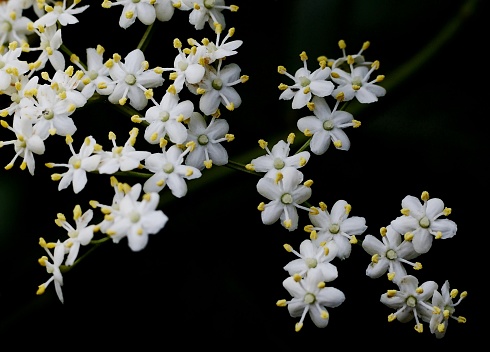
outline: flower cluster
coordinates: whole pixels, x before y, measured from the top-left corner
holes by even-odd
[[[311,206],[313,180],[304,176],[305,166],[332,149],[349,151],[351,142],[345,130],[349,127],[357,128],[362,124],[346,109],[351,101],[370,105],[386,95],[386,89],[381,86],[385,76],[374,74],[380,67],[380,61],[366,61],[364,54],[371,44],[366,41],[358,52],[348,55],[344,40],[337,42],[342,54],[336,59],[317,57],[318,67],[310,69],[306,52],[300,53],[301,67],[292,74],[282,65],[277,72],[291,80],[291,84],[281,83],[279,100],[291,101],[292,110],[308,109],[296,122],[301,138],[292,132],[272,146],[264,138],[257,141],[263,152],[245,165],[231,162],[225,143],[235,140],[224,114],[235,112],[242,105],[239,84],[249,81],[239,65],[231,61],[243,44],[243,40],[234,40],[235,28],[227,26],[224,13],[238,11],[238,6],[225,4],[225,0],[101,0],[99,11],[122,10],[117,24],[128,32],[137,21],[148,28],[139,45],[123,56],[117,52],[107,53],[103,43],[72,53],[69,40],[65,42],[65,27],[79,24],[81,15],[93,8],[93,4],[81,5],[82,0],[10,0],[0,2],[0,124],[4,129],[0,147],[12,145],[15,153],[4,169],[11,170],[16,163],[34,177],[41,156],[50,157],[49,146],[61,141],[68,146],[71,155],[65,160],[46,162],[45,167],[61,171],[50,174],[61,193],[72,189],[74,196],[87,190],[91,174],[106,176],[114,196],[107,201],[92,199],[86,212],[78,204],[74,207],[72,224],[59,212],[54,222],[68,234],[51,242],[41,237],[38,243],[47,253],[38,260],[51,276],[36,291],[40,296],[52,282],[59,299],[63,304],[63,275],[84,258],[88,249],[109,241],[117,243],[124,239],[132,251],[140,252],[148,245],[149,236],[164,231],[169,218],[160,208],[161,193],[168,192],[177,199],[188,194],[188,183],[199,178],[211,167],[227,166],[259,176],[255,191],[265,199],[257,206],[263,225],[280,226],[289,232],[297,231],[306,220],[300,214],[307,214],[309,223],[302,228],[310,237],[300,242],[298,252],[288,243],[284,248],[298,257],[282,267],[288,274],[282,285],[293,298],[277,300],[277,306],[287,307],[291,317],[299,318],[295,330],[301,331],[307,314],[318,328],[327,327],[330,317],[329,308],[339,307],[347,298],[341,290],[329,285],[339,276],[335,260],[343,261],[351,256],[353,246],[360,245],[372,257],[365,274],[371,278],[386,277],[399,288],[381,295],[380,302],[396,310],[387,320],[406,322],[415,319],[417,332],[423,332],[421,321],[430,323],[430,332],[440,338],[445,335],[450,317],[464,323],[465,318],[454,316],[455,308],[466,295],[465,291],[454,304],[458,292],[450,289],[447,280],[439,291],[434,280],[419,285],[417,277],[407,274],[406,265],[418,271],[423,265],[411,260],[428,252],[434,240],[454,237],[458,228],[452,220],[441,218],[452,213],[441,200],[422,193],[422,204],[412,195],[402,200],[402,214],[381,230],[381,241],[369,234],[359,239],[367,230],[365,217],[351,215],[352,206],[345,200],[336,200],[330,210],[323,201]],[[151,37],[147,35],[156,23],[171,21],[176,11],[188,12],[188,22],[197,31],[212,31],[213,38],[173,40],[174,53],[163,62],[149,64],[144,49]],[[125,120],[129,137],[118,143],[115,129],[107,132],[109,142],[104,145],[93,131],[80,131],[78,120],[84,117],[84,108],[99,103],[110,104]],[[298,139],[304,140],[302,146],[293,152],[292,147]],[[123,183],[120,176],[132,180]]]

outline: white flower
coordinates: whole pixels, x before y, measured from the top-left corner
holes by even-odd
[[[66,164],[49,163],[45,165],[50,168],[55,167],[68,167],[67,171],[61,174],[52,174],[51,178],[55,181],[59,181],[58,190],[61,190],[66,188],[72,183],[74,193],[79,193],[85,186],[87,182],[87,177],[86,173],[94,171],[98,168],[101,159],[101,155],[92,155],[96,147],[96,140],[91,136],[86,137],[80,149],[79,153],[75,152],[72,145],[73,140],[69,134],[65,140],[69,146],[72,155]]]
[[[159,197],[158,193],[148,193],[143,196],[141,201],[138,201],[142,188],[141,184],[138,183],[130,188],[118,204],[118,209],[112,208],[111,215],[113,222],[106,232],[110,236],[114,243],[118,243],[123,238],[127,237],[129,248],[134,251],[140,251],[146,247],[148,240],[148,235],[158,233],[164,226],[169,218],[160,210],[156,210],[159,202]]]
[[[423,332],[423,327],[419,319],[420,318],[424,321],[429,321],[432,314],[432,306],[428,303],[438,286],[434,281],[427,281],[418,287],[418,279],[411,275],[406,275],[396,283],[400,290],[389,290],[380,296],[380,302],[389,307],[397,310],[388,316],[388,321],[390,322],[396,319],[403,323],[410,322],[414,317],[416,321],[415,330],[420,333]]]
[[[108,8],[118,5],[122,5],[123,9],[119,21],[119,27],[126,29],[134,23],[138,18],[144,25],[151,25],[155,21],[156,17],[155,7],[153,5],[151,0],[116,0],[114,1],[104,0],[101,7]]]
[[[41,26],[45,26],[47,27],[55,25],[58,21],[61,26],[65,26],[69,24],[74,24],[79,22],[75,15],[80,14],[89,7],[89,5],[81,6],[75,8],[75,6],[79,4],[81,0],[72,1],[71,5],[67,7],[66,0],[57,1],[53,7],[49,5],[45,5],[44,9],[47,11],[44,15],[34,22],[35,27]]]
[[[189,147],[183,152],[177,145],[173,145],[167,150],[163,149],[161,153],[154,153],[147,157],[145,161],[145,167],[154,174],[144,183],[144,192],[159,192],[167,185],[174,196],[180,198],[186,195],[187,191],[187,185],[185,181],[195,179],[201,177],[201,171],[192,166],[182,165],[185,155],[189,152],[190,148]]]
[[[289,301],[284,300],[280,300],[275,304],[278,306],[287,306],[289,312],[292,317],[301,317],[299,322],[296,323],[295,330],[300,331],[307,313],[315,325],[320,328],[325,328],[329,322],[329,314],[326,307],[333,308],[337,307],[344,302],[345,298],[343,292],[333,287],[326,287],[323,275],[320,269],[311,269],[305,278],[297,281],[293,277],[289,277],[283,281],[283,285],[293,298]]]
[[[278,172],[279,172],[286,167],[293,167],[298,169],[306,165],[310,157],[310,153],[307,151],[303,151],[290,156],[289,157],[290,150],[290,146],[294,141],[295,136],[292,132],[287,139],[287,143],[282,140],[279,141],[269,150],[267,141],[259,140],[259,144],[268,154],[255,158],[246,166],[248,170],[252,170],[258,172],[263,172],[265,173],[264,177],[275,178]]]
[[[452,220],[446,219],[440,219],[441,216],[448,216],[451,212],[451,208],[445,208],[442,200],[438,198],[429,199],[429,193],[424,191],[421,196],[422,204],[416,197],[410,196],[406,196],[402,201],[402,215],[391,222],[392,227],[398,232],[402,234],[409,233],[416,251],[421,254],[428,252],[432,245],[433,238],[440,239],[445,239],[453,237],[457,231],[457,225]]]
[[[162,98],[160,103],[153,106],[148,109],[145,114],[145,118],[140,118],[139,121],[145,121],[149,123],[145,130],[144,137],[147,142],[151,144],[156,144],[161,143],[164,138],[168,135],[171,142],[178,144],[184,143],[187,138],[187,129],[183,122],[189,119],[194,109],[193,103],[189,100],[179,102],[179,95],[167,91]]]
[[[217,29],[216,31],[217,36],[215,44],[207,39],[203,39],[203,45],[193,39],[189,39],[189,43],[198,48],[195,52],[199,53],[199,57],[204,60],[205,64],[209,65],[218,60],[237,54],[236,50],[243,44],[242,40],[227,41],[235,34],[235,28],[230,28],[227,34],[220,43],[220,39],[222,31]]]
[[[304,229],[311,233],[310,238],[317,244],[337,247],[337,256],[341,259],[345,259],[349,257],[351,252],[351,244],[357,243],[356,235],[361,235],[367,228],[365,218],[356,216],[348,218],[352,207],[344,200],[338,200],[334,204],[330,213],[328,212],[327,207],[324,203],[320,203],[320,208],[316,208],[316,212],[309,212],[309,218],[313,225]]]
[[[371,235],[366,235],[362,242],[362,246],[365,251],[372,256],[371,261],[366,270],[366,275],[372,278],[378,278],[388,271],[388,279],[396,281],[407,274],[404,264],[410,265],[416,270],[422,269],[421,263],[415,263],[408,261],[420,255],[414,249],[411,241],[402,241],[402,236],[389,225],[387,228],[381,228],[382,242]]]
[[[34,33],[28,26],[32,21],[28,18],[22,15],[23,9],[11,0],[4,2],[0,2],[0,46],[6,44],[16,41],[20,44],[27,43],[27,35]]]
[[[93,211],[90,209],[82,214],[81,207],[77,204],[73,211],[73,218],[75,221],[75,228],[68,222],[63,214],[58,213],[55,222],[58,226],[64,228],[67,232],[69,238],[64,241],[65,251],[68,255],[65,262],[65,265],[72,266],[77,257],[79,252],[80,246],[84,246],[90,243],[96,230],[96,225],[89,225],[89,223],[93,217]]]
[[[175,11],[175,7],[181,10],[190,10],[190,8],[184,4],[183,4],[181,0],[157,0],[154,4],[155,9],[156,13],[156,17],[158,20],[163,22],[168,21],[171,19]]]
[[[111,152],[100,151],[96,153],[101,156],[101,159],[98,168],[99,173],[104,174],[113,174],[118,171],[129,171],[140,167],[140,161],[152,154],[148,151],[137,151],[134,147],[138,133],[138,128],[133,128],[130,132],[130,136],[124,145],[125,146],[120,146],[116,145],[116,135],[112,132],[109,133],[109,139],[112,141],[113,147]]]
[[[115,55],[117,59],[111,59],[106,63],[110,68],[110,75],[116,85],[113,91],[108,98],[111,103],[116,104],[124,105],[129,97],[129,104],[137,110],[141,110],[145,108],[149,99],[152,95],[152,91],[148,89],[158,87],[162,85],[164,81],[160,69],[148,70],[148,63],[145,59],[144,54],[140,49],[134,49],[125,57],[124,62],[121,62],[119,56]]]
[[[312,72],[308,70],[307,65],[308,58],[305,52],[301,52],[300,56],[304,66],[296,71],[294,76],[288,73],[285,67],[279,65],[278,72],[285,75],[293,80],[294,84],[290,86],[282,83],[278,88],[283,91],[278,99],[283,100],[288,100],[293,99],[292,104],[292,109],[299,109],[305,107],[312,98],[314,96],[322,97],[329,96],[332,92],[334,88],[334,84],[326,79],[330,77],[331,70],[328,66],[320,64],[320,68]]]
[[[111,205],[109,206],[101,204],[94,200],[90,201],[90,204],[93,208],[100,207],[104,214],[108,214],[114,210],[119,210],[119,205],[121,201],[125,196],[131,189],[130,185],[126,183],[119,182],[113,175],[110,178],[111,185],[114,191],[114,194]],[[114,218],[110,216],[107,216],[97,225],[102,233],[106,233],[108,229],[114,222]]]
[[[80,63],[78,57],[72,57],[72,61],[78,68],[84,72],[84,76],[80,80],[79,89],[81,89],[81,93],[88,99],[96,92],[101,95],[109,95],[113,92],[114,86],[112,80],[109,76],[109,68],[104,65],[103,60],[103,54],[105,50],[102,46],[98,45],[96,49],[92,48],[86,48],[87,57],[86,70]]]
[[[440,338],[444,337],[448,327],[449,317],[461,323],[465,323],[467,318],[460,316],[454,316],[456,306],[460,304],[461,302],[467,295],[466,291],[462,292],[458,301],[454,303],[452,300],[458,295],[458,291],[454,289],[450,291],[449,283],[447,279],[441,289],[441,293],[435,291],[432,298],[433,312],[430,321],[430,331],[435,334],[436,338],[440,339]]]
[[[211,115],[216,113],[221,103],[229,110],[232,111],[240,106],[242,101],[240,96],[233,86],[239,83],[243,83],[249,80],[247,76],[240,76],[240,68],[236,63],[226,65],[222,70],[220,67],[216,71],[211,67],[207,72],[200,87],[196,92],[203,92],[199,102],[199,109],[206,115]]]
[[[20,167],[23,171],[27,167],[31,175],[34,175],[35,165],[34,154],[41,155],[45,153],[45,147],[43,139],[39,135],[36,128],[32,124],[31,120],[19,118],[21,119],[14,119],[14,124],[11,128],[5,120],[0,120],[2,127],[7,128],[16,134],[16,139],[9,141],[0,141],[0,147],[9,144],[13,144],[16,153],[10,163],[4,168],[8,170],[12,168],[16,160],[20,155],[24,160]]]
[[[44,283],[39,286],[36,294],[39,295],[43,294],[50,283],[54,282],[56,292],[59,299],[62,303],[64,302],[63,295],[61,287],[63,286],[63,277],[60,268],[63,262],[65,254],[65,245],[58,240],[56,244],[53,243],[47,244],[43,238],[40,239],[40,244],[46,251],[49,257],[44,256],[39,259],[39,263],[46,268],[46,272],[53,275]],[[54,254],[52,254],[49,248],[54,248]],[[51,262],[47,260],[51,258]]]
[[[224,0],[182,0],[183,5],[192,10],[189,16],[189,22],[194,26],[196,30],[200,30],[204,28],[205,23],[209,24],[210,28],[214,30],[217,25],[219,25],[224,29],[226,25],[225,18],[221,11],[226,9],[235,12],[239,9],[234,5],[226,6],[226,5]]]
[[[44,68],[47,62],[49,61],[54,69],[63,71],[65,68],[65,58],[61,51],[59,50],[62,44],[61,29],[57,29],[56,25],[44,28],[41,32],[38,28],[35,28],[35,33],[40,37],[40,45],[36,48],[30,47],[29,52],[37,51],[41,51],[40,55],[34,63],[30,64],[32,69],[33,70],[38,71]]]
[[[339,94],[343,94],[344,100],[349,101],[355,98],[361,103],[369,103],[376,102],[378,99],[386,94],[386,89],[375,84],[381,82],[384,78],[384,76],[380,75],[373,80],[369,81],[371,73],[379,68],[379,61],[375,61],[371,66],[371,69],[365,66],[361,66],[353,67],[354,59],[352,58],[347,61],[350,65],[350,72],[347,72],[339,68],[334,68],[331,73],[332,80],[339,86],[333,90],[332,94],[335,98]]]
[[[228,153],[221,143],[225,141],[229,142],[234,140],[234,135],[228,134],[229,126],[227,121],[221,118],[212,118],[208,126],[203,116],[200,113],[196,112],[192,114],[188,124],[187,142],[194,142],[194,149],[186,156],[185,164],[199,169],[210,168],[214,165],[222,166],[228,163]]]
[[[324,98],[316,97],[312,98],[314,116],[308,116],[301,118],[297,121],[297,128],[301,131],[308,137],[312,137],[310,144],[310,148],[313,153],[317,155],[323,155],[328,149],[331,142],[338,149],[347,151],[350,147],[350,141],[343,129],[347,127],[360,127],[360,122],[353,119],[353,115],[345,111],[337,110],[340,100],[337,101],[332,112]]]
[[[325,282],[333,281],[338,275],[337,267],[329,262],[336,257],[335,251],[330,251],[328,247],[324,247],[318,246],[309,240],[304,240],[300,245],[300,252],[298,253],[288,244],[284,245],[286,250],[295,254],[300,259],[296,259],[289,262],[284,268],[291,276],[296,274],[302,277],[307,276],[309,271],[315,268],[319,269]]]
[[[299,184],[303,181],[303,174],[295,168],[291,167],[285,167],[282,171],[277,173],[276,179],[264,177],[259,180],[257,186],[257,192],[271,201],[266,204],[262,202],[258,207],[261,212],[261,218],[263,223],[267,225],[273,224],[281,218],[281,225],[290,231],[294,231],[298,226],[298,221],[299,217],[297,212],[297,208],[309,211],[310,209],[300,205],[310,198],[312,192],[310,186],[312,182],[308,181],[303,185]]]
[[[9,48],[3,55],[0,51],[0,93],[10,87],[11,83],[16,82],[19,76],[24,74],[29,70],[29,66],[26,61],[18,60],[23,50],[19,47],[12,50]]]

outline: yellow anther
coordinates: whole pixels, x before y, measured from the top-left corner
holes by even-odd
[[[284,66],[278,66],[278,69],[277,70],[279,74],[284,74],[288,71],[287,70]]]
[[[374,254],[371,258],[371,262],[374,263],[378,263],[379,259],[379,254]]]
[[[59,181],[61,179],[61,175],[57,173],[51,175],[51,179],[54,181]]]
[[[357,128],[361,126],[361,122],[357,120],[354,119],[352,120],[353,128]]]
[[[103,46],[99,45],[97,45],[96,50],[97,54],[101,55],[105,52],[105,48]]]
[[[263,202],[262,202],[258,205],[257,209],[260,211],[264,211],[265,207],[265,203]]]
[[[302,168],[305,164],[306,166],[307,161],[308,160],[303,157],[301,157],[299,161],[299,164]]]
[[[325,246],[323,247],[324,251],[324,255],[326,256],[328,255],[330,251],[329,247]]]
[[[169,74],[169,79],[171,80],[175,80],[179,77],[178,76],[177,72],[173,72]]]
[[[423,200],[425,202],[429,200],[429,193],[427,191],[423,191],[425,192],[422,192],[421,196],[421,200]]]
[[[292,246],[288,244],[284,244],[283,246],[286,251],[288,252],[292,252],[293,250]]]
[[[452,209],[451,208],[447,208],[447,207],[443,210],[443,214],[446,216],[448,216],[452,213]]]
[[[322,310],[320,315],[322,319],[328,319],[329,317],[328,313],[326,312],[328,311]]]
[[[317,233],[314,229],[312,232],[311,230],[310,236],[310,240],[316,240],[318,236],[317,237]]]
[[[377,60],[373,62],[371,66],[373,68],[376,70],[378,70],[380,65],[380,62]]]
[[[234,111],[235,107],[233,102],[230,102],[230,103],[226,105],[227,110],[232,111]]]
[[[198,95],[202,95],[206,93],[206,90],[203,88],[198,88],[196,92],[197,92]]]
[[[437,328],[438,332],[442,333],[443,332],[445,331],[445,324],[443,323],[441,323],[437,325]]]
[[[308,60],[308,57],[305,51],[304,51],[300,53],[300,58],[303,62],[304,61]]]
[[[387,232],[387,228],[385,227],[381,227],[380,230],[381,237],[382,235],[383,237],[386,236]]]
[[[241,83],[245,83],[249,80],[249,76],[247,75],[244,75],[240,76],[240,79]]]
[[[363,43],[362,50],[363,51],[368,49],[370,45],[370,43],[371,42],[367,41]]]
[[[125,17],[128,19],[132,19],[134,15],[134,12],[132,11],[128,11],[125,13]]]
[[[437,306],[433,306],[433,314],[437,315],[441,313],[441,309]]]
[[[233,12],[237,12],[239,9],[240,8],[236,5],[230,5],[230,11]]]
[[[250,171],[255,171],[255,169],[253,165],[254,164],[249,164],[245,165],[245,168]]]
[[[283,178],[283,174],[281,172],[277,172],[276,174],[275,183],[278,184]]]
[[[435,235],[435,239],[441,239],[442,237],[442,233],[441,231],[437,231]]]
[[[416,262],[414,266],[413,265],[414,270],[421,270],[422,268],[422,264],[420,262]]]
[[[303,132],[306,137],[311,137],[313,134],[310,130],[306,128]]]
[[[394,297],[396,295],[397,291],[398,290],[388,290],[387,292],[387,296],[390,297]]]
[[[385,76],[383,75],[378,75],[376,78],[376,82],[382,82],[385,78]]]
[[[300,274],[296,273],[292,276],[295,282],[297,282],[301,281],[302,278]]]
[[[395,279],[395,273],[393,272],[391,272],[387,274],[387,277],[389,281],[393,281],[394,277]]]
[[[127,102],[127,98],[123,97],[124,98],[119,99],[118,104],[119,102],[119,105],[123,106]]]
[[[314,231],[314,226],[310,224],[311,225],[308,225],[304,226],[304,231],[306,232],[310,232]]]
[[[317,287],[321,289],[325,287],[326,286],[325,282],[322,281],[318,283],[317,286]]]
[[[279,91],[280,90],[283,91],[289,88],[288,87],[286,84],[282,83],[278,86]]]
[[[407,208],[402,208],[401,211],[402,214],[406,216],[409,216],[410,212],[411,211]]]
[[[392,313],[388,316],[388,322],[391,322],[395,320],[396,319],[396,315]]]
[[[286,307],[287,305],[287,301],[284,299],[280,299],[282,300],[278,300],[276,303],[276,306],[281,307]]]
[[[143,120],[138,115],[134,115],[131,117],[131,121],[135,123],[141,123]]]
[[[178,93],[177,92],[175,87],[173,84],[169,86],[167,90],[167,92],[168,92],[174,95]]]
[[[344,206],[345,212],[347,215],[351,212],[352,206],[349,204],[347,204]]]
[[[354,91],[358,91],[361,87],[362,86],[354,84],[353,83],[352,88]]]
[[[458,323],[466,323],[467,319],[465,317],[461,316],[460,315],[457,319]]]
[[[312,215],[318,215],[319,213],[318,209],[317,208],[312,206],[311,208],[310,206],[310,209],[309,214]]]
[[[339,40],[338,44],[339,48],[343,50],[344,49],[346,48],[346,44],[344,40]]]
[[[352,235],[349,241],[351,244],[357,244],[358,242],[358,241],[355,235]]]
[[[44,284],[43,284],[39,286],[38,285],[38,290],[36,291],[36,295],[41,295],[45,292],[45,288],[46,288]]]
[[[145,98],[147,99],[151,99],[153,96],[153,89],[149,88],[151,89],[147,89],[144,93]]]
[[[408,241],[412,241],[412,240],[414,236],[414,234],[409,232],[408,232],[404,234],[404,240]]]
[[[298,322],[298,323],[295,324],[295,332],[299,332],[302,328],[303,327],[303,323]]]
[[[303,93],[306,94],[310,93],[311,89],[309,85],[303,89]]]
[[[355,63],[355,59],[351,56],[353,55],[348,55],[347,58],[347,62],[350,66],[351,65]]]
[[[305,186],[309,188],[313,185],[313,179],[312,181],[311,179],[306,181],[302,184]]]
[[[312,111],[315,109],[315,103],[311,102],[307,102],[307,104],[306,105],[309,110]]]
[[[285,219],[283,223],[285,228],[287,229],[291,228],[292,224],[292,220],[290,219]]]
[[[463,291],[460,296],[460,298],[464,299],[468,294],[467,291]]]
[[[416,293],[421,294],[424,292],[423,288],[421,287],[417,287],[415,291]]]
[[[234,140],[235,138],[236,137],[232,134],[225,134],[225,140],[226,138],[227,142],[230,142]]]
[[[423,326],[420,322],[419,324],[416,324],[414,328],[415,330],[416,331],[420,333],[424,332],[423,331]]]
[[[336,72],[331,72],[331,76],[332,78],[336,78],[336,79],[340,77],[340,75]]]

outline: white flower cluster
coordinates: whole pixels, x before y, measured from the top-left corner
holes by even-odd
[[[82,246],[96,246],[108,240],[117,243],[125,238],[131,251],[141,251],[147,246],[149,235],[160,233],[169,219],[159,208],[160,194],[167,188],[175,198],[183,198],[188,192],[187,182],[200,178],[205,169],[229,164],[228,153],[222,143],[234,141],[234,135],[229,133],[229,123],[220,115],[222,106],[230,113],[243,103],[235,86],[248,81],[248,76],[242,75],[240,65],[228,62],[242,44],[242,40],[231,40],[236,28],[227,29],[223,11],[238,12],[236,5],[226,5],[224,0],[101,0],[102,12],[118,6],[122,9],[118,24],[127,31],[137,20],[147,26],[171,20],[175,11],[186,11],[195,30],[211,29],[216,36],[216,41],[188,39],[186,48],[178,37],[172,42],[177,54],[171,58],[172,64],[151,67],[140,44],[123,57],[117,53],[108,54],[102,44],[85,49],[85,62],[67,48],[63,38],[64,28],[79,23],[78,17],[93,5],[80,5],[82,0],[11,0],[0,2],[0,94],[7,103],[0,110],[0,123],[10,137],[0,140],[0,146],[14,146],[14,155],[4,169],[9,170],[21,159],[20,168],[35,175],[37,157],[47,154],[46,139],[62,137],[72,154],[67,161],[45,163],[48,168],[63,168],[64,172],[51,174],[60,192],[71,187],[75,196],[86,188],[91,173],[109,176],[114,195],[109,205],[92,199],[89,204],[100,211],[98,220],[91,208],[83,213],[80,204],[73,209],[74,227],[61,212],[54,222],[67,232],[68,238],[49,242],[42,237],[38,243],[48,254],[38,260],[51,276],[36,292],[41,295],[52,281],[59,299],[63,303],[63,274],[80,261]],[[346,200],[337,200],[328,212],[326,203],[320,202],[318,207],[310,205],[313,181],[305,179],[301,170],[311,159],[310,152],[318,156],[326,153],[332,143],[337,150],[350,150],[350,141],[344,129],[362,125],[345,108],[347,103],[355,99],[362,104],[374,103],[387,92],[378,84],[384,80],[383,74],[371,78],[380,65],[379,61],[366,61],[363,54],[370,44],[366,41],[357,54],[347,54],[345,41],[338,42],[343,55],[335,60],[318,57],[319,67],[312,72],[308,67],[306,52],[299,54],[303,65],[293,76],[281,65],[277,71],[294,81],[290,86],[281,82],[279,100],[291,100],[293,109],[309,108],[309,115],[299,118],[296,126],[308,141],[292,155],[290,150],[297,136],[292,133],[269,149],[267,140],[259,140],[259,145],[265,152],[240,169],[261,176],[256,186],[257,192],[268,200],[258,205],[263,225],[278,223],[289,232],[299,229],[301,211],[307,211],[310,224],[303,227],[310,237],[301,242],[298,252],[288,243],[284,248],[298,257],[283,267],[289,275],[282,284],[293,298],[278,300],[277,306],[287,307],[291,316],[297,318],[296,331],[301,330],[307,313],[318,328],[327,327],[329,320],[328,308],[336,308],[347,298],[341,290],[327,285],[338,277],[338,271],[332,260],[346,260],[367,229],[365,217],[350,216],[352,207]],[[381,295],[380,302],[396,310],[387,320],[406,322],[415,319],[417,332],[423,332],[421,321],[430,322],[430,331],[440,338],[446,333],[449,317],[464,323],[464,317],[455,317],[455,306],[467,295],[464,291],[456,303],[452,301],[459,292],[450,289],[447,280],[439,293],[435,281],[428,281],[419,286],[417,278],[407,273],[405,264],[421,270],[421,264],[411,260],[429,251],[434,239],[452,238],[458,228],[453,221],[440,218],[451,213],[438,198],[429,199],[428,192],[422,192],[422,205],[415,197],[407,196],[402,202],[402,215],[381,229],[382,241],[368,234],[361,243],[364,250],[372,256],[366,272],[369,277],[378,278],[385,274],[398,288]],[[79,149],[74,147],[74,136],[78,137],[77,119],[84,106],[102,101],[108,102],[127,118],[126,122],[143,126],[144,130],[138,141],[139,128],[132,126],[125,144],[116,143],[116,133],[108,131],[109,147],[99,144],[91,133],[81,136]],[[116,175],[145,177],[145,182],[131,184],[117,180]],[[146,144],[140,150],[135,147],[137,142]],[[155,98],[157,90],[162,93],[159,102]],[[185,95],[197,100],[180,100]]]

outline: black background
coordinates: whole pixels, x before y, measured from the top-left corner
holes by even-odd
[[[61,137],[48,140],[46,154],[36,159],[36,176],[17,168],[0,172],[1,195],[0,260],[3,269],[0,284],[0,346],[11,341],[19,346],[44,343],[50,349],[139,346],[142,350],[198,348],[230,349],[253,347],[264,347],[287,351],[299,348],[365,347],[410,349],[415,347],[446,348],[456,343],[484,341],[486,327],[483,282],[485,275],[486,200],[488,193],[486,170],[488,151],[485,126],[488,118],[484,29],[487,14],[478,2],[474,12],[461,16],[462,1],[361,1],[265,0],[258,2],[237,0],[238,13],[224,12],[228,27],[236,27],[235,38],[245,41],[237,54],[226,61],[238,63],[250,81],[236,87],[244,102],[234,112],[223,111],[236,140],[226,145],[231,159],[244,163],[263,153],[256,142],[262,137],[271,145],[297,131],[296,121],[308,111],[292,111],[289,101],[279,101],[278,84],[289,80],[277,73],[277,65],[284,65],[292,73],[302,65],[298,55],[304,50],[309,55],[309,68],[316,67],[315,57],[323,54],[330,58],[342,55],[336,43],[344,38],[348,53],[356,53],[367,39],[372,45],[365,53],[366,59],[380,61],[388,93],[370,106],[351,105],[362,127],[346,130],[352,144],[348,153],[330,148],[324,156],[313,156],[303,170],[306,178],[314,181],[311,203],[325,202],[330,208],[338,198],[347,200],[352,206],[352,216],[364,216],[369,229],[364,233],[379,236],[379,229],[398,216],[405,195],[419,196],[425,190],[434,198],[441,198],[453,211],[449,218],[458,224],[458,234],[451,239],[435,242],[430,252],[418,258],[425,268],[415,274],[421,282],[434,279],[440,288],[447,279],[453,288],[469,293],[455,313],[467,317],[466,325],[451,320],[446,336],[438,341],[425,323],[422,335],[413,330],[414,323],[387,322],[391,309],[378,302],[380,295],[393,287],[384,279],[371,279],[364,274],[371,257],[356,245],[349,259],[335,262],[340,276],[330,284],[344,292],[346,300],[340,307],[329,309],[330,323],[325,329],[317,329],[308,317],[301,332],[293,331],[297,319],[275,305],[276,300],[290,297],[281,284],[288,274],[281,268],[296,257],[281,247],[286,242],[297,248],[306,235],[301,229],[308,221],[303,218],[298,231],[290,233],[278,224],[263,226],[256,208],[263,199],[256,191],[257,177],[222,167],[205,170],[203,178],[189,183],[189,192],[183,199],[174,199],[164,190],[162,210],[171,218],[161,233],[151,236],[147,248],[134,254],[122,240],[118,245],[105,243],[64,277],[65,304],[59,302],[51,285],[43,296],[35,296],[36,288],[49,277],[36,259],[45,254],[38,244],[39,236],[53,241],[66,234],[53,223],[59,211],[69,218],[76,203],[85,211],[91,198],[109,204],[112,196],[108,178],[90,174],[87,188],[75,197],[71,189],[58,191],[43,163],[65,160],[70,154]],[[84,47],[103,45],[108,56],[117,51],[123,57],[136,46],[145,28],[139,21],[125,31],[117,26],[121,6],[103,10],[96,2],[79,17],[81,23],[67,27],[63,34],[64,43],[84,60]],[[177,11],[169,23],[158,23],[157,33],[145,53],[151,66],[171,67],[177,51],[172,46],[173,38],[215,38],[209,28],[197,33],[188,22],[188,13]],[[76,117],[75,145],[90,133],[102,144],[107,143],[107,132],[114,131],[122,144],[133,124],[107,104],[82,109]],[[440,47],[434,47],[434,55],[398,83],[396,71],[428,45],[453,18],[462,18],[456,32]],[[6,166],[14,152],[7,145],[1,150],[0,159]]]

